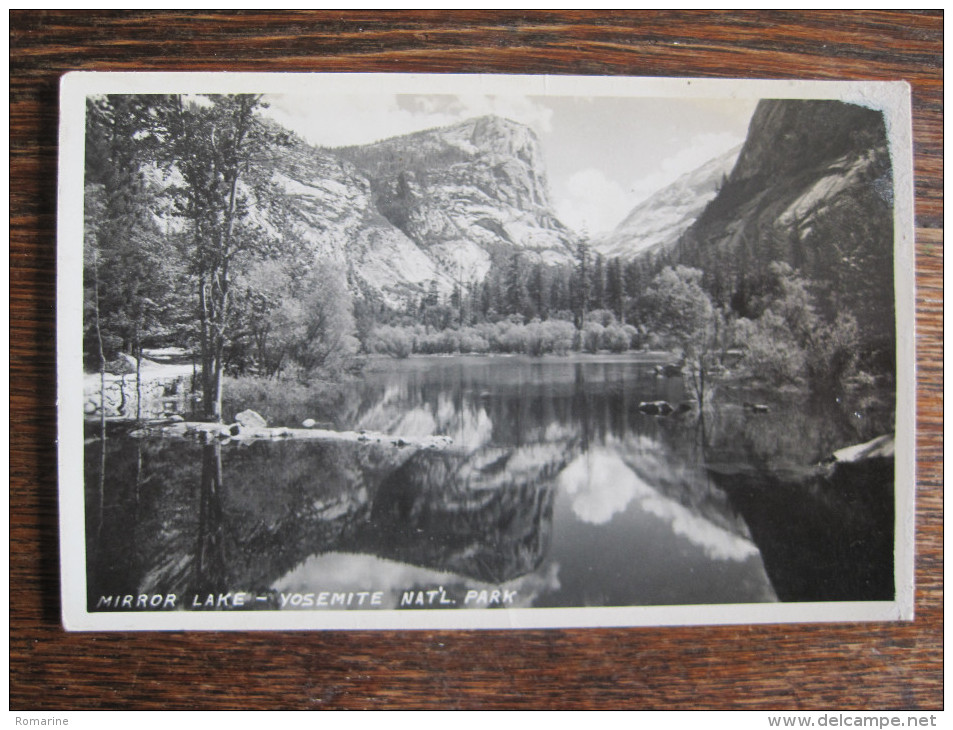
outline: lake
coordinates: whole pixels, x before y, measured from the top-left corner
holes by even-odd
[[[305,416],[330,421],[337,429],[377,431],[404,437],[447,435],[454,443],[445,451],[339,442],[268,441],[203,445],[187,441],[110,435],[103,456],[100,439],[87,439],[85,483],[89,610],[115,610],[102,596],[244,592],[253,598],[247,609],[310,608],[337,595],[335,609],[367,608],[358,601],[391,608],[580,607],[893,599],[893,461],[884,459],[827,470],[816,466],[836,449],[892,431],[891,408],[875,400],[809,399],[803,394],[721,387],[704,419],[693,410],[664,417],[641,413],[640,402],[664,400],[676,405],[688,399],[682,379],[657,376],[658,358],[608,355],[540,358],[463,356],[372,360],[361,379],[340,385],[333,403],[298,403],[284,413],[265,413],[270,425],[298,426]],[[746,400],[769,406],[766,413],[743,407]]]

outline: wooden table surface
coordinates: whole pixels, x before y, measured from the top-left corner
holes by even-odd
[[[11,236],[10,241],[10,688],[12,709],[289,708],[583,708],[938,709],[942,702],[942,12],[910,12],[386,11],[230,13],[10,11]],[[906,80],[912,84],[915,149],[918,405],[916,619],[909,623],[890,623],[494,632],[134,633],[66,634],[59,625],[54,349],[54,303],[58,77],[76,69],[117,70],[465,72]]]

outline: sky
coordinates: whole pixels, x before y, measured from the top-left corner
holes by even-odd
[[[533,127],[541,143],[554,210],[561,221],[578,232],[592,237],[612,231],[639,202],[697,167],[743,142],[756,101],[749,99],[717,99],[548,96],[425,95],[381,94],[355,95],[267,95],[268,115],[312,144],[324,147],[364,144],[425,129],[449,125],[474,117],[492,113]]]

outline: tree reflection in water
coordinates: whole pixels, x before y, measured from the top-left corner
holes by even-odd
[[[202,446],[202,466],[200,486],[198,520],[193,583],[194,588],[201,592],[226,592],[229,588],[226,582],[226,533],[222,470],[222,443],[215,443]]]

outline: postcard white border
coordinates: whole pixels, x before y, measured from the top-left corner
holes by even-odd
[[[613,77],[429,74],[200,73],[72,72],[61,78],[57,240],[57,301],[58,437],[61,585],[64,627],[76,631],[171,630],[466,629],[515,629],[912,620],[914,615],[915,469],[916,410],[913,181],[910,88],[906,82],[691,79]],[[384,89],[389,93],[584,96],[662,98],[831,99],[855,103],[883,111],[888,133],[895,186],[895,306],[897,326],[895,600],[890,602],[842,602],[582,608],[548,608],[436,610],[165,612],[87,612],[83,477],[82,359],[82,281],[85,102],[87,95],[106,93],[253,93],[375,94]]]

